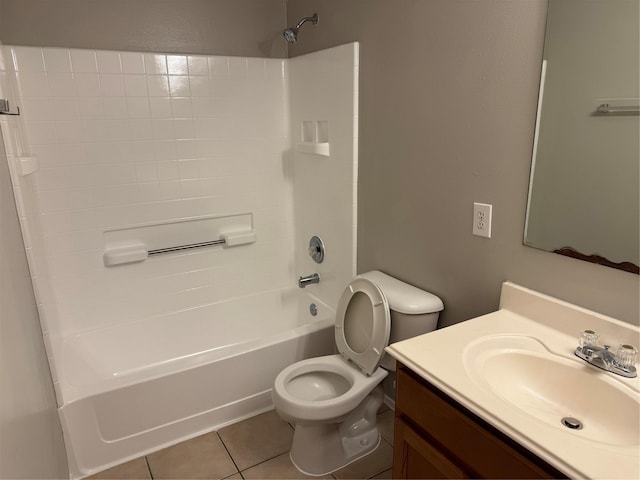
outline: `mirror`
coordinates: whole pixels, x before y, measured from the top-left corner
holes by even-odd
[[[639,23],[640,9],[638,0],[549,0],[541,80],[524,239],[525,245],[637,273],[640,253],[639,223],[640,215],[639,182],[640,178],[639,65],[640,52]]]

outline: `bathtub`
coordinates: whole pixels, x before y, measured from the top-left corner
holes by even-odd
[[[58,366],[59,392],[62,401],[59,410],[67,449],[71,478],[79,478],[273,408],[270,392],[275,376],[286,366],[301,359],[330,354],[334,351],[333,326],[334,310],[305,291],[296,289],[272,291],[192,309],[139,320],[135,322],[76,335],[63,341]],[[317,316],[310,315],[310,303],[317,305]]]

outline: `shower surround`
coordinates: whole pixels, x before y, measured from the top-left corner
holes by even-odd
[[[302,358],[333,352],[331,318],[340,292],[355,273],[356,218],[358,45],[353,43],[289,60],[3,46],[0,61],[0,96],[20,108],[21,116],[0,116],[16,200],[73,477],[83,476],[270,408],[269,389],[275,375],[283,367]],[[240,232],[255,234],[255,242],[233,246],[218,245],[152,256],[141,261],[105,266],[105,253],[114,247],[169,247],[203,241],[196,225],[206,225],[203,235]],[[319,234],[327,246],[326,262],[317,266],[306,254],[310,236]],[[321,283],[299,292],[295,278],[314,272],[321,274]],[[317,318],[307,312],[311,301],[320,306]],[[151,415],[149,403],[135,400],[155,397],[157,402]],[[178,389],[183,395],[181,404],[168,393]]]

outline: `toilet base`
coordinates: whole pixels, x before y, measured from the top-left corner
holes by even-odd
[[[291,462],[304,474],[314,476],[320,476],[329,474],[367,455],[377,448],[380,442],[380,436],[377,426],[376,418],[377,412],[382,403],[383,393],[381,386],[377,386],[355,409],[342,420],[331,423],[309,422],[300,421],[296,423],[293,441],[290,453]]]

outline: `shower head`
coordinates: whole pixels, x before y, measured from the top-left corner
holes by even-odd
[[[292,44],[296,43],[297,39],[298,28],[293,27],[289,28],[288,28],[283,31],[283,36],[288,43]]]
[[[319,18],[317,13],[315,13],[310,17],[305,17],[301,20],[300,20],[296,26],[288,28],[283,31],[283,36],[288,43],[292,44],[296,43],[298,34],[300,28],[305,22],[310,21],[315,26],[318,22]]]

